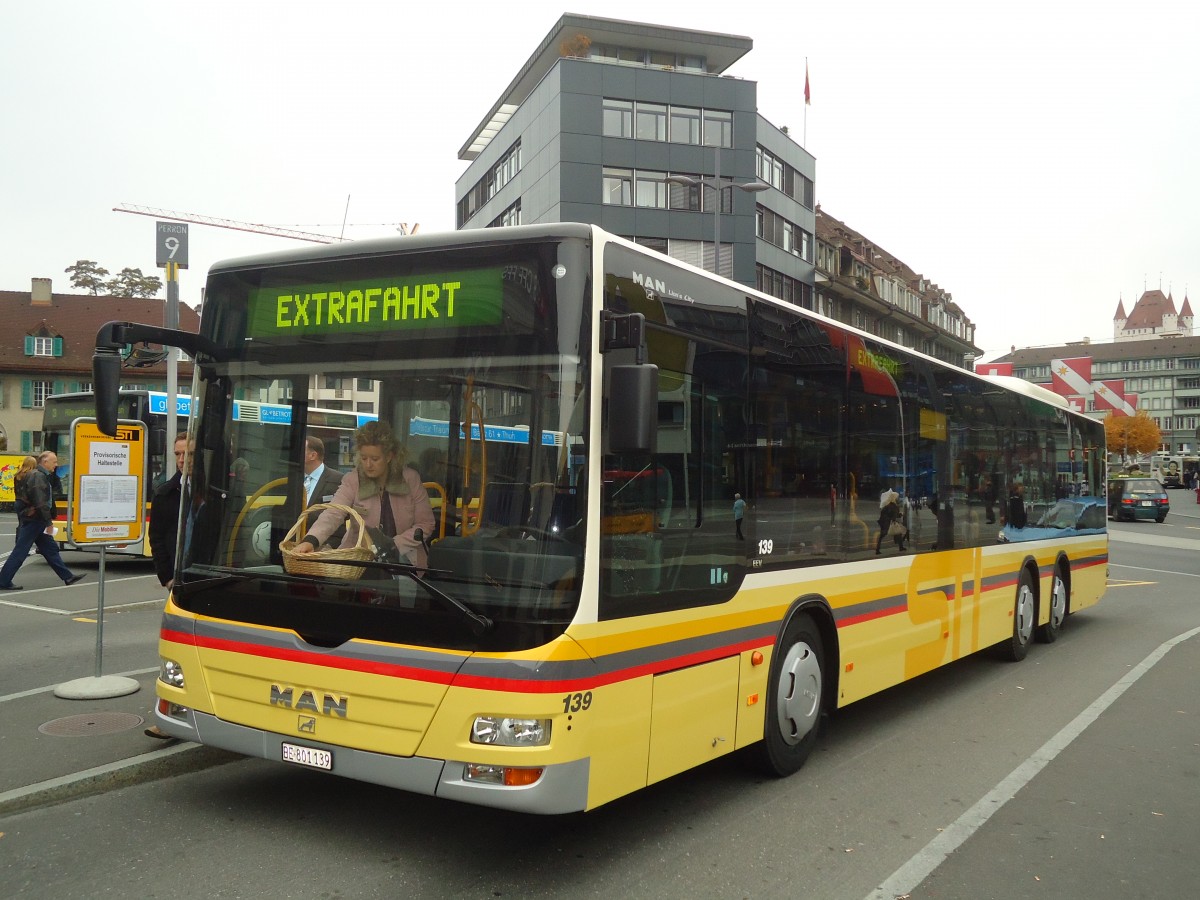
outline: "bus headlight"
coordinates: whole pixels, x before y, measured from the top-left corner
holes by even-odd
[[[473,723],[471,733],[471,742],[499,746],[541,746],[549,743],[551,734],[551,719],[541,719],[520,718],[486,715],[476,717]]]
[[[172,659],[161,658],[159,680],[168,685],[182,689],[185,685],[183,670],[180,664]]]

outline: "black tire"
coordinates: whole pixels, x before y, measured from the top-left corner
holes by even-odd
[[[1037,610],[1036,594],[1032,578],[1027,569],[1023,568],[1020,574],[1014,602],[1013,624],[1012,635],[997,646],[1000,657],[1005,660],[1015,662],[1023,660],[1026,656],[1033,636]]]
[[[1069,611],[1069,594],[1064,576],[1061,568],[1056,567],[1052,582],[1049,600],[1048,620],[1046,624],[1037,626],[1036,631],[1036,639],[1043,643],[1052,643],[1057,640],[1061,633]]]
[[[788,624],[777,646],[771,666],[763,740],[748,749],[748,759],[759,772],[778,777],[791,775],[803,766],[818,740],[825,711],[824,687],[826,670],[823,643],[818,630],[809,615],[796,615]]]
[[[1156,523],[1160,524],[1164,523],[1166,517],[1164,514],[1164,516],[1156,518]]]

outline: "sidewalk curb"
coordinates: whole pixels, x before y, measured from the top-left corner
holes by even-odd
[[[213,767],[246,758],[241,755],[192,743],[184,743],[20,788],[0,793],[0,818],[136,784],[145,783]]]

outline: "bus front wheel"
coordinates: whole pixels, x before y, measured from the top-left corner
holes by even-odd
[[[803,765],[818,740],[824,708],[824,683],[825,661],[822,641],[815,623],[806,615],[797,615],[789,623],[777,646],[770,675],[763,741],[749,748],[751,762],[758,770],[770,775],[782,777],[792,774]]]

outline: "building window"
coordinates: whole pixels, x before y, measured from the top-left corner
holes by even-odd
[[[633,105],[632,101],[603,98],[603,136],[628,138],[632,137],[632,123]]]
[[[325,389],[330,390],[339,390],[343,389],[343,380],[341,377],[333,376],[325,376]]]
[[[691,174],[687,176],[693,179],[698,183],[691,185],[669,183],[669,209],[678,210],[701,211],[701,191],[700,176],[696,174]]]
[[[61,357],[63,353],[63,337],[26,335],[24,339],[24,352],[26,356]]]
[[[501,212],[502,213],[489,223],[487,227],[503,227],[521,224],[521,201],[519,197],[514,203]]]
[[[53,383],[49,381],[31,381],[32,395],[32,404],[33,408],[42,408],[45,404],[45,398],[53,394]]]
[[[667,105],[639,102],[636,107],[635,128],[635,135],[638,139],[654,141],[667,141]]]
[[[356,411],[360,413],[373,414],[374,412],[374,403],[370,401],[359,401],[356,405]]]
[[[374,379],[368,378],[357,378],[357,390],[365,392],[374,391]]]
[[[663,209],[667,208],[668,186],[666,179],[666,172],[640,171],[636,173],[635,184],[636,188],[635,197],[637,206]]]
[[[703,114],[703,142],[705,146],[712,146],[729,148],[733,146],[732,135],[732,113],[727,111],[710,110],[706,109]]]
[[[700,141],[701,114],[698,108],[672,106],[670,114],[670,141],[676,143],[699,145]]]
[[[631,169],[621,169],[605,167],[603,171],[603,194],[602,201],[604,205],[632,206],[633,173]]]

